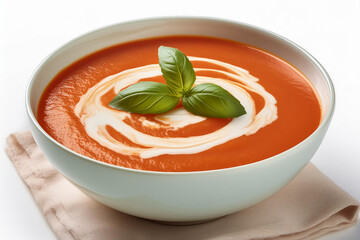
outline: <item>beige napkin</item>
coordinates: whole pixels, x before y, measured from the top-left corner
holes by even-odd
[[[313,164],[308,164],[302,172],[288,185],[273,197],[257,205],[239,212],[208,223],[190,226],[168,226],[127,215],[102,205],[87,197],[57,172],[48,161],[37,146],[30,132],[11,134],[7,139],[8,145],[7,152],[20,176],[28,186],[41,210],[55,233],[59,239],[80,239],[84,240],[107,239],[233,239],[241,240],[253,239],[314,239],[327,233],[344,229],[355,224],[359,210],[359,203],[325,176]]]

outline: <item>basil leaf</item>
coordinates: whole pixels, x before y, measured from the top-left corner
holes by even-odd
[[[187,56],[177,49],[168,47],[160,46],[158,50],[159,64],[161,68],[161,71],[168,87],[177,93],[182,95],[190,90],[194,83],[196,79],[195,73],[192,64],[187,57]]]
[[[240,116],[246,114],[246,112],[244,108],[238,100],[227,91],[221,87],[217,85],[209,83],[203,83],[196,86],[189,91],[183,98],[183,106],[190,112],[197,115],[208,117],[225,118],[231,118]]]
[[[144,81],[146,82],[140,82],[130,86],[119,92],[109,104],[111,107],[116,109],[134,113],[149,114],[157,114],[166,112],[170,110],[176,106],[179,102],[179,98],[173,95],[168,87],[164,84],[156,82]]]
[[[121,91],[117,95],[109,104],[112,108],[134,113],[149,114],[158,114],[166,112],[170,110],[176,106],[181,98],[184,107],[193,114],[207,117],[228,118],[237,117],[247,113],[239,101],[227,91],[218,85],[207,83],[200,84],[192,88],[196,79],[195,73],[192,65],[188,58],[183,53],[177,49],[168,47],[160,46],[158,50],[159,62],[162,73],[167,85],[156,82],[142,82],[132,85]]]

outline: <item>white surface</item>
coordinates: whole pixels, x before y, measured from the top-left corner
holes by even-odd
[[[320,61],[333,79],[337,94],[337,105],[333,121],[322,145],[312,161],[327,175],[340,186],[360,201],[360,109],[360,93],[359,59],[360,53],[360,1],[356,0],[331,1],[327,0],[315,1],[310,0],[296,1],[221,1],[213,4],[208,1],[134,1],[100,1],[95,4],[88,1],[36,1],[0,1],[0,80],[2,85],[0,89],[0,106],[2,111],[0,129],[2,149],[0,151],[0,239],[56,239],[34,202],[31,195],[17,174],[5,153],[5,137],[15,131],[29,130],[24,107],[24,93],[27,82],[31,74],[44,57],[64,43],[83,33],[109,24],[146,17],[190,15],[220,17],[245,22],[262,27],[280,34],[295,42],[304,48]],[[347,239],[351,240],[360,239],[360,224],[358,223],[355,227],[320,238],[326,240]]]

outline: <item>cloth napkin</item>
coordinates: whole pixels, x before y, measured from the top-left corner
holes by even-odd
[[[7,152],[18,173],[30,190],[47,221],[59,239],[71,240],[120,239],[167,239],[203,239],[224,240],[235,239],[239,240],[272,239],[315,239],[330,232],[344,229],[356,223],[359,210],[359,203],[342,189],[337,186],[323,174],[312,163],[308,164],[296,178],[278,193],[261,203],[231,215],[203,224],[188,226],[169,226],[131,216],[117,211],[103,205],[89,198],[69,182],[50,164],[36,144],[30,132],[11,134],[7,139],[8,145]]]

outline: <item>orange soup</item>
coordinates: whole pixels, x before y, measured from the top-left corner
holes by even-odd
[[[123,167],[146,170],[177,172],[211,170],[238,166],[259,161],[281,153],[301,142],[316,130],[321,120],[321,109],[317,94],[311,84],[301,72],[283,60],[263,50],[237,42],[214,38],[191,36],[170,36],[136,41],[110,47],[94,53],[81,59],[67,67],[52,80],[41,97],[37,114],[37,119],[46,132],[57,141],[76,152],[96,160]],[[197,79],[195,84],[206,82],[218,84],[235,96],[244,106],[247,113],[237,118],[207,118],[193,115],[185,110],[181,103],[167,114],[135,114],[113,109],[107,105],[116,95],[121,90],[140,81],[151,81],[164,82],[158,63],[157,49],[162,45],[177,48],[188,56],[194,67]]]

